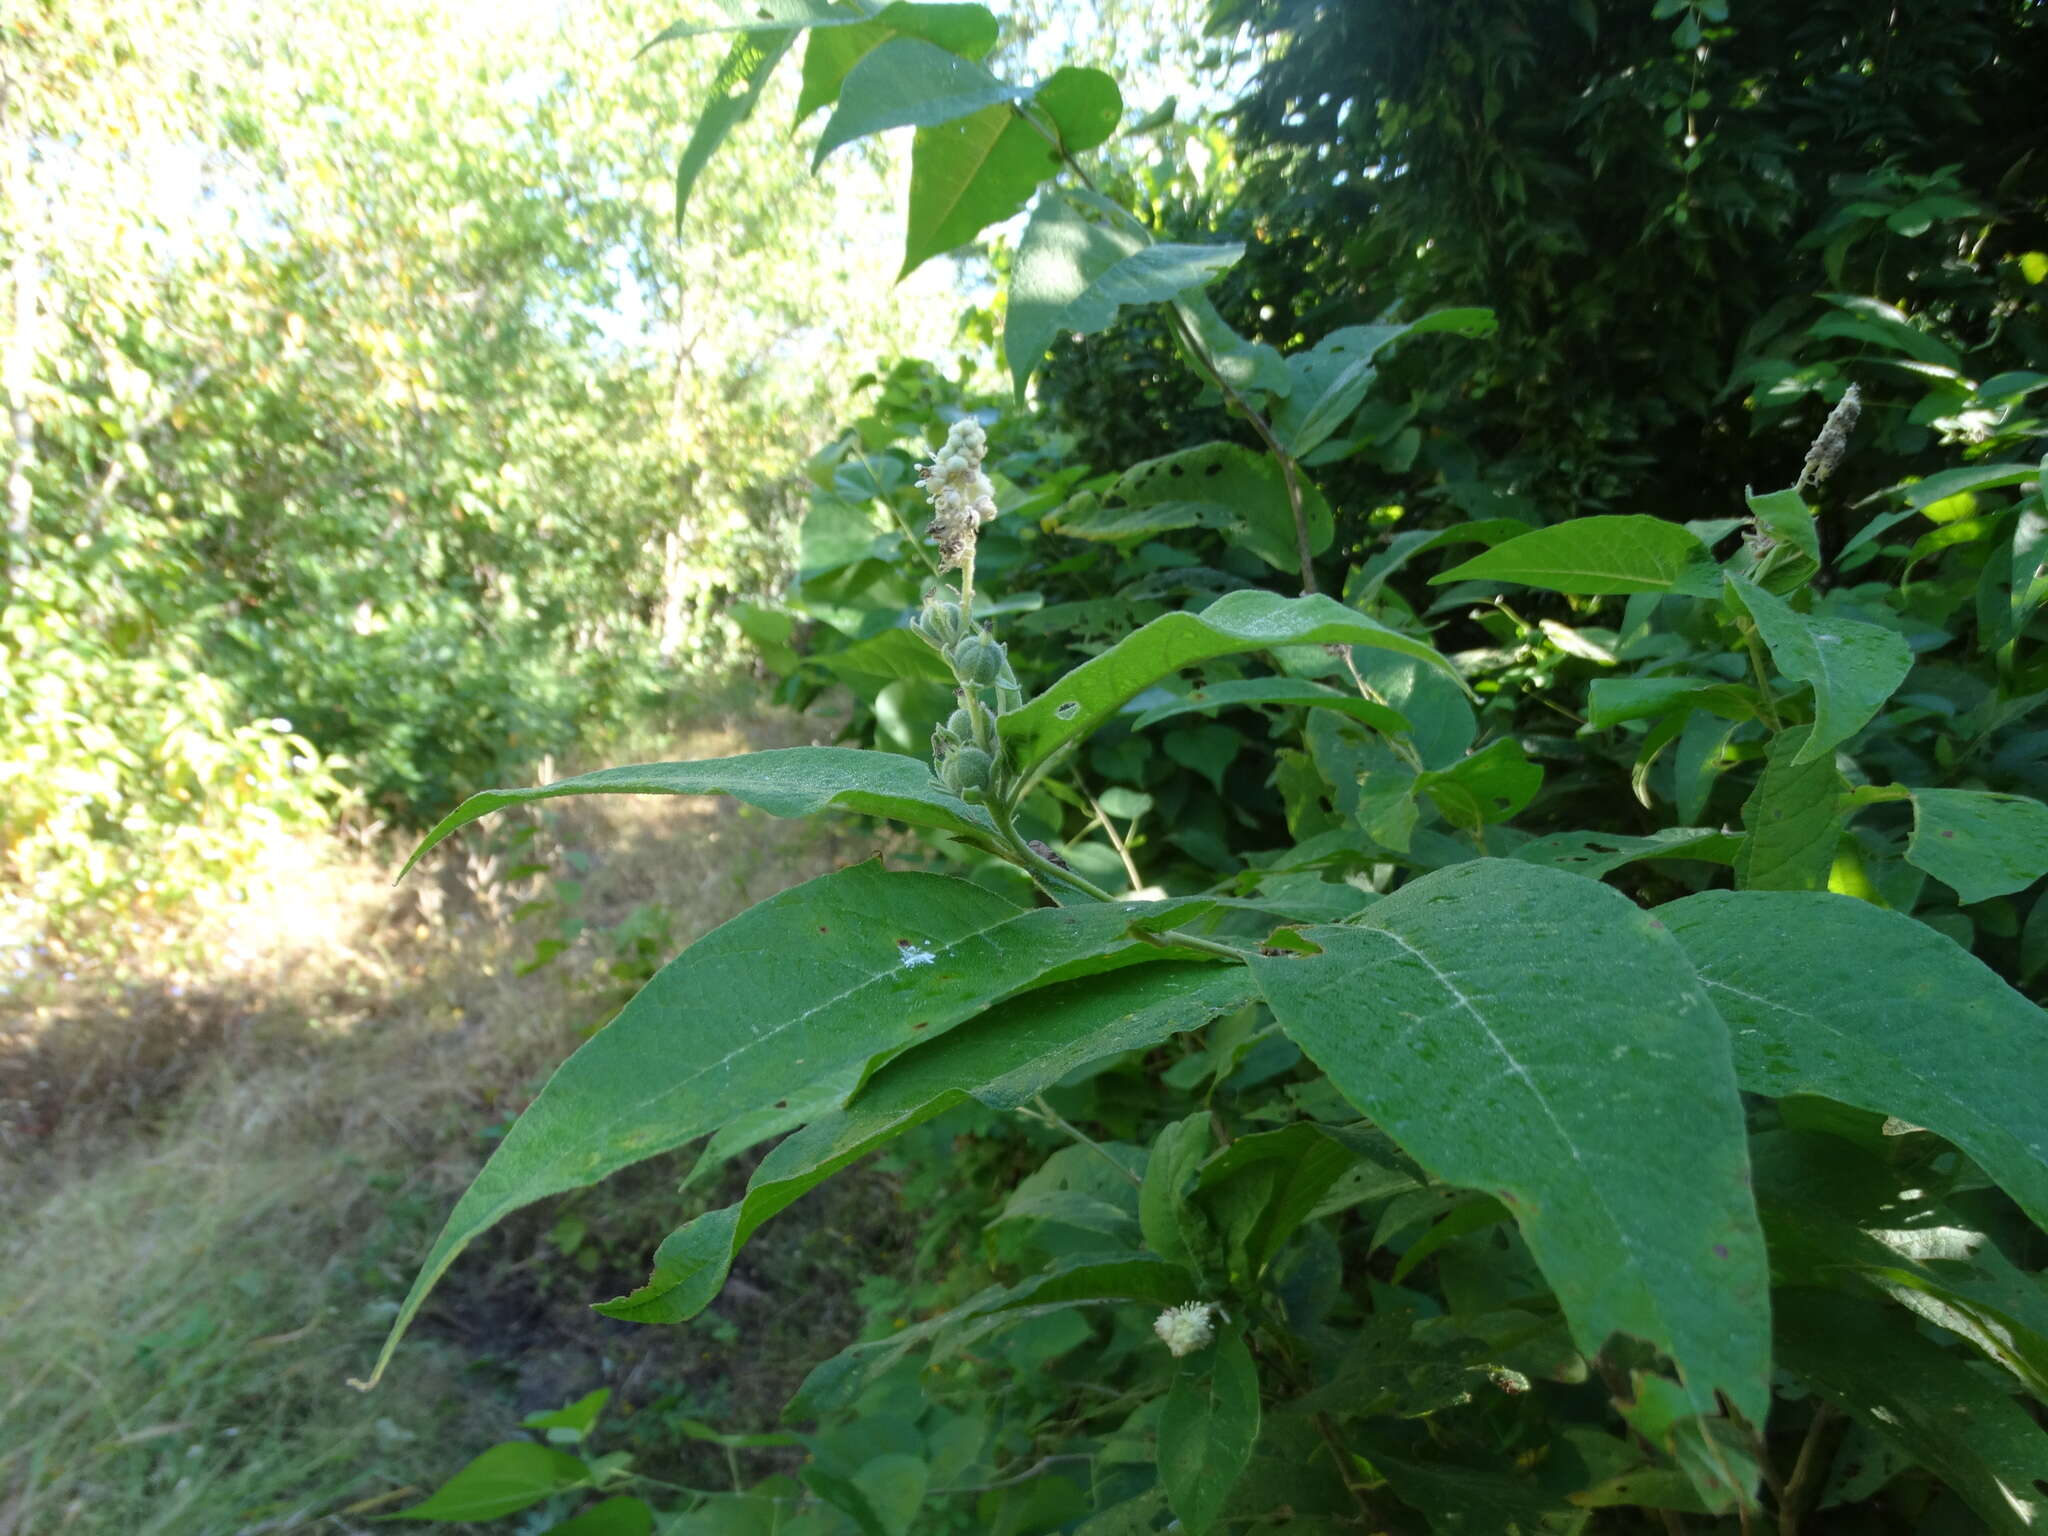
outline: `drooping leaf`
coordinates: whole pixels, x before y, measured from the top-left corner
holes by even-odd
[[[1720,1392],[1755,1424],[1766,1410],[1768,1359],[1764,1252],[1748,1187],[1743,1121],[1725,1030],[1681,951],[1654,920],[1612,889],[1553,869],[1486,859],[1433,872],[1368,908],[1354,926],[1301,929],[1320,954],[1251,961],[1280,1024],[1357,1108],[1442,1179],[1496,1195],[1513,1212],[1583,1351],[1596,1354],[1616,1332],[1646,1341],[1672,1358],[1697,1414],[1712,1415]]]
[[[1193,1536],[1202,1536],[1213,1528],[1233,1487],[1248,1462],[1259,1431],[1260,1409],[1257,1372],[1240,1332],[1232,1328],[1222,1333],[1211,1346],[1181,1359],[1169,1389],[1159,1431],[1159,1474],[1179,1527]]]
[[[1777,1352],[1782,1365],[1838,1407],[1924,1465],[1968,1503],[1990,1532],[2027,1536],[2048,1519],[2048,1437],[2017,1402],[1965,1362],[1918,1333],[1907,1314],[1878,1302],[1830,1291],[1788,1288],[1775,1296]]]
[[[1490,310],[1469,308],[1437,311],[1408,324],[1384,324],[1344,327],[1325,335],[1309,350],[1289,356],[1285,362],[1296,380],[1282,405],[1273,412],[1272,425],[1289,452],[1298,458],[1309,453],[1339,430],[1363,402],[1376,374],[1376,358],[1383,349],[1407,335],[1446,331],[1468,336],[1485,336],[1494,330],[1494,316]]]
[[[1000,29],[992,13],[981,4],[922,3],[918,0],[894,0],[869,20],[843,26],[815,27],[809,33],[803,68],[803,84],[794,119],[800,123],[817,109],[836,100],[845,77],[856,64],[883,43],[902,36],[921,38],[969,60],[981,60],[994,46]]]
[[[1847,896],[1821,892],[1707,892],[1658,908],[1656,914],[1683,946],[1731,1030],[1738,1073],[1746,1090],[1769,1095],[1814,1094],[1924,1126],[1960,1146],[2039,1223],[2048,1228],[2048,1017],[1950,939],[1911,918]]]
[[[999,104],[1025,100],[1030,89],[1001,81],[974,62],[921,37],[899,36],[879,45],[850,69],[841,86],[836,107],[821,135],[812,162],[814,171],[833,150],[856,139],[900,127],[926,127],[964,117]]]
[[[472,796],[433,828],[408,860],[400,878],[437,844],[457,830],[504,807],[565,796],[612,794],[698,795],[725,793],[778,817],[802,816],[833,807],[957,833],[991,835],[994,829],[983,811],[967,806],[936,783],[924,763],[896,754],[841,747],[796,747],[710,760],[615,767],[527,789],[494,790]]]
[[[829,1111],[781,1141],[755,1169],[742,1202],[696,1218],[663,1241],[645,1286],[597,1309],[615,1318],[643,1322],[678,1322],[695,1315],[717,1295],[739,1249],[760,1226],[824,1180],[911,1128],[971,1098],[995,1109],[1014,1109],[1090,1060],[1148,1046],[1243,1006],[1256,987],[1242,968],[1167,963],[1118,971],[1027,992],[882,1067],[843,1110]]]
[[[1190,1238],[1189,1225],[1199,1221],[1199,1213],[1190,1209],[1186,1200],[1196,1172],[1210,1148],[1210,1121],[1207,1111],[1199,1111],[1164,1127],[1154,1139],[1146,1164],[1139,1204],[1140,1226],[1147,1246],[1164,1258],[1175,1260],[1194,1269],[1199,1268],[1201,1243]]]
[[[1637,678],[1598,678],[1588,685],[1588,724],[1604,728],[1631,720],[1661,715],[1674,708],[1701,708],[1734,721],[1754,717],[1754,697],[1746,687],[1710,679],[1682,676],[1658,676]]]
[[[1728,585],[1755,623],[1778,668],[1789,678],[1812,685],[1816,719],[1794,762],[1794,766],[1820,760],[1866,724],[1905,678],[1913,663],[1910,650],[1902,636],[1874,624],[1830,616],[1800,614],[1782,599],[1749,581],[1730,575]]]
[[[2041,471],[2039,465],[2019,464],[1993,464],[1972,466],[1937,472],[1920,480],[1892,488],[1902,494],[1909,507],[1918,511],[1958,495],[2022,484],[2039,477]]]
[[[1744,890],[1825,890],[1845,820],[1844,798],[1848,787],[1831,757],[1802,762],[1809,728],[1801,726],[1774,736],[1767,749],[1765,768],[1742,811],[1746,835],[1735,863],[1737,885]]]
[[[558,1449],[521,1441],[498,1444],[482,1452],[425,1501],[398,1512],[395,1518],[443,1522],[469,1522],[490,1520],[525,1509],[559,1492],[589,1484],[589,1470],[581,1459]]]
[[[1429,646],[1366,618],[1321,594],[1291,599],[1270,592],[1247,590],[1224,595],[1200,614],[1176,613],[1158,618],[1069,673],[1019,711],[1003,716],[999,724],[1020,768],[1031,770],[1062,746],[1086,736],[1126,701],[1168,674],[1214,657],[1289,645],[1344,644],[1388,650],[1410,656],[1458,679],[1454,667]]]
[[[1792,546],[1816,566],[1820,564],[1821,556],[1814,514],[1797,490],[1787,489],[1759,495],[1750,489],[1746,491],[1747,505],[1760,526],[1778,539]]]
[[[1629,863],[1644,859],[1693,858],[1716,863],[1731,863],[1740,841],[1713,828],[1669,828],[1644,836],[1617,835],[1589,832],[1565,832],[1533,840],[1513,850],[1511,857],[1597,879]]]
[[[470,1241],[505,1215],[547,1195],[578,1188],[712,1131],[726,1121],[835,1082],[849,1094],[884,1060],[940,1035],[1011,992],[1162,953],[1127,937],[1131,922],[1172,909],[1153,902],[1026,910],[965,881],[933,875],[888,872],[872,861],[795,886],[719,927],[661,970],[612,1022],[566,1061],[509,1131],[447,1220],[397,1317],[377,1364],[380,1373],[427,1293]]]
[[[1243,246],[1151,243],[1133,230],[1087,220],[1068,198],[1047,195],[1034,211],[1016,255],[1004,336],[1005,356],[1020,400],[1030,376],[1057,335],[1064,330],[1085,336],[1108,326],[1122,305],[1157,303],[1207,283],[1242,257]]]
[[[1398,734],[1409,729],[1407,720],[1395,710],[1348,693],[1306,680],[1275,677],[1223,681],[1192,690],[1175,701],[1150,707],[1131,721],[1133,729],[1144,729],[1156,723],[1190,713],[1212,713],[1230,708],[1273,705],[1326,709],[1360,720],[1385,734]]]
[[[1581,517],[1534,531],[1495,546],[1432,579],[1432,585],[1469,580],[1498,580],[1574,594],[1610,594],[1706,590],[1711,564],[1704,545],[1686,528],[1647,515]]]
[[[675,182],[675,232],[681,238],[688,204],[696,181],[731,132],[751,116],[771,75],[796,38],[796,30],[746,30],[734,41],[716,73],[710,98],[679,161]]]
[[[1225,1243],[1235,1283],[1248,1286],[1256,1282],[1287,1241],[1358,1159],[1351,1147],[1320,1124],[1301,1122],[1277,1130],[1243,1135],[1209,1159],[1200,1170],[1199,1195],[1200,1206],[1211,1215]]]
[[[1230,443],[1210,443],[1140,463],[1121,476],[1107,491],[1075,498],[1045,520],[1046,527],[1072,537],[1109,541],[1137,540],[1173,529],[1196,527],[1215,529],[1279,570],[1298,570],[1297,535],[1282,472],[1271,456]],[[1303,479],[1298,482],[1312,555],[1326,551],[1334,535],[1333,516],[1323,495]]]
[[[1905,857],[1908,861],[1953,888],[1960,903],[1969,904],[2024,889],[2048,870],[2048,805],[2026,796],[1962,790],[1914,789],[1914,826]]]
[[[1061,163],[1060,147],[1074,153],[1097,146],[1113,132],[1123,107],[1115,82],[1100,70],[1065,67],[1038,86],[1025,111],[1006,103],[919,129],[914,141],[905,258],[900,275],[906,275],[931,257],[968,243],[983,229],[1018,212],[1042,182],[1056,173]]]

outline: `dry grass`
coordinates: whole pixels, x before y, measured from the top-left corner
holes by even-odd
[[[677,946],[775,890],[868,854],[880,834],[776,822],[727,801],[622,799],[551,803],[523,847],[470,833],[412,890],[392,893],[393,846],[302,848],[275,895],[222,929],[162,943],[111,974],[45,988],[13,1023],[0,1094],[8,1103],[0,1256],[0,1536],[69,1532],[194,1533],[361,1529],[402,1484],[440,1478],[531,1410],[606,1381],[627,1402],[695,1394],[694,1413],[770,1414],[793,1365],[734,1373],[737,1323],[758,1339],[793,1327],[816,1354],[835,1348],[859,1321],[850,1304],[818,1307],[802,1280],[852,1241],[886,1241],[871,1188],[861,1231],[795,1226],[734,1289],[724,1330],[635,1330],[594,1318],[581,1303],[636,1281],[647,1244],[682,1214],[671,1167],[565,1209],[592,1231],[577,1255],[590,1274],[562,1264],[555,1207],[516,1220],[457,1268],[387,1385],[366,1400],[342,1385],[365,1365],[425,1240],[488,1150],[487,1138],[615,1001],[608,936],[637,908],[664,911]],[[514,860],[586,868],[573,910],[586,929],[551,965],[522,977],[517,970],[562,911],[514,923],[513,909],[559,888],[552,875],[507,882]],[[710,756],[778,742],[755,724],[701,729],[666,756]]]

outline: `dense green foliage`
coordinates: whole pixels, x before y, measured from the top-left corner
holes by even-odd
[[[584,13],[571,37],[427,6],[201,8],[64,0],[6,22],[4,243],[12,250],[4,336],[10,441],[0,611],[0,870],[30,932],[90,899],[118,907],[140,892],[169,906],[243,870],[272,821],[320,819],[351,797],[385,820],[428,821],[477,780],[509,775],[722,661],[731,597],[775,578],[792,506],[780,476],[842,398],[843,359],[914,323],[886,304],[821,335],[813,306],[840,287],[874,288],[846,200],[771,151],[752,176],[697,199],[705,239],[684,252],[668,244],[667,143],[710,83],[631,61],[650,23],[629,4]],[[763,366],[793,348],[813,354],[811,370]],[[418,90],[418,60],[460,59]],[[733,284],[753,295],[743,311],[722,302]]]
[[[676,957],[551,1079],[507,1135],[432,1247],[378,1367],[460,1251],[508,1212],[705,1136],[700,1171],[774,1139],[740,1201],[680,1227],[610,1317],[676,1323],[701,1314],[760,1225],[849,1163],[900,1138],[925,1138],[940,1272],[804,1384],[801,1475],[692,1494],[664,1518],[676,1532],[1615,1531],[2027,1531],[2047,1513],[2048,1016],[2023,992],[2048,965],[2048,819],[2036,709],[2048,692],[2048,505],[2042,483],[2041,193],[1997,146],[1924,167],[1972,116],[2017,122],[2033,8],[1969,8],[1907,71],[1899,13],[1849,5],[1747,25],[1724,7],[1244,7],[1297,37],[1265,74],[1243,119],[1256,138],[1320,137],[1343,153],[1253,154],[1223,242],[1143,195],[1175,184],[1117,145],[1109,77],[1067,67],[1029,85],[987,65],[994,22],[978,6],[731,5],[735,69],[800,55],[825,152],[888,127],[914,127],[907,265],[1031,206],[1007,275],[998,399],[911,362],[870,381],[869,409],[817,458],[792,588],[741,616],[792,703],[847,689],[850,745],[626,768],[472,798],[421,849],[506,806],[565,794],[731,794],[776,816],[843,808],[921,828],[937,871],[855,864],[767,900]],[[597,1502],[557,1530],[647,1531],[655,1518],[621,1459],[575,1452],[602,1403],[481,1458],[412,1515],[432,1520]],[[1060,332],[1105,338],[1056,364],[1049,426],[1016,405]],[[1657,261],[1728,292],[1671,321]],[[1306,99],[1327,57],[1360,60],[1356,91]],[[685,170],[716,180],[702,129]],[[1193,382],[1163,381],[1168,338]]]

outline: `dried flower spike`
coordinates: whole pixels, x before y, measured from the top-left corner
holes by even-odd
[[[1824,481],[1838,465],[1846,452],[1849,437],[1860,415],[1860,393],[1856,385],[1851,384],[1827,419],[1821,431],[1809,449],[1798,482],[1800,488]]]
[[[941,570],[963,568],[971,562],[979,527],[997,516],[992,484],[981,469],[986,453],[986,435],[979,423],[969,419],[955,422],[944,445],[919,472],[919,479],[935,511],[929,532],[941,550]]]
[[[1175,1357],[1188,1355],[1208,1345],[1214,1337],[1212,1315],[1215,1309],[1211,1303],[1195,1302],[1167,1309],[1160,1314],[1154,1323],[1155,1332]]]

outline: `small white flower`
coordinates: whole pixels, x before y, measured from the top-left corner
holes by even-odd
[[[930,531],[943,556],[942,570],[966,564],[971,557],[979,527],[997,516],[993,486],[981,469],[986,452],[986,434],[977,422],[966,420],[954,423],[946,442],[920,471],[920,481],[935,511]]]
[[[1212,1318],[1215,1309],[1211,1303],[1194,1302],[1164,1310],[1154,1323],[1155,1332],[1175,1357],[1185,1356],[1207,1346],[1215,1336]]]

